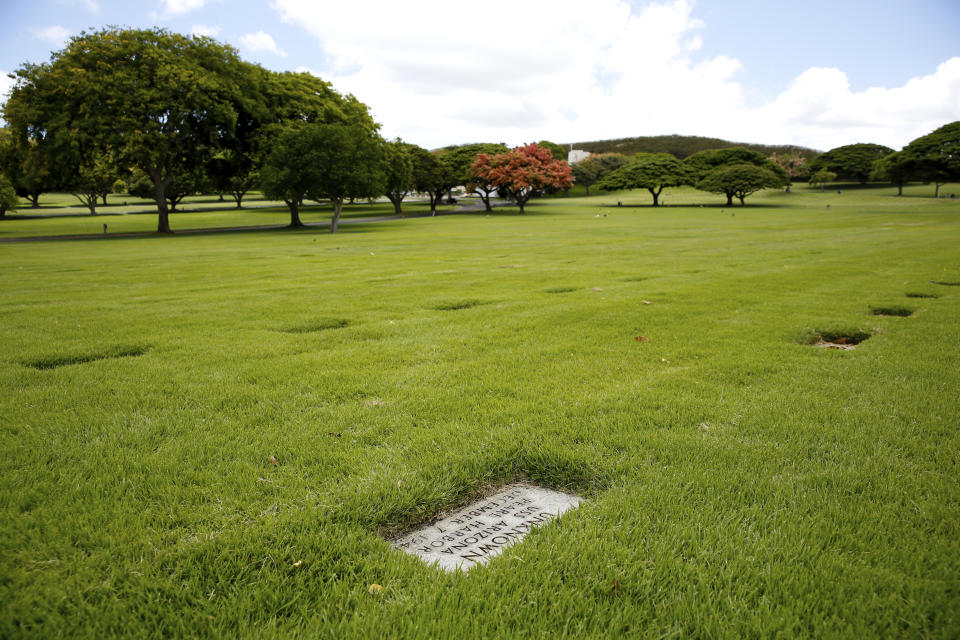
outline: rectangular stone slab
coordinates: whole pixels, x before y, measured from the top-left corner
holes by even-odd
[[[504,548],[520,540],[534,527],[550,521],[582,501],[580,497],[524,483],[506,486],[497,493],[465,507],[438,521],[407,534],[391,542],[395,548],[418,556],[427,562],[448,571],[467,570],[501,553]]]

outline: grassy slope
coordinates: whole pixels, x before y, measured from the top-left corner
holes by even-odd
[[[960,281],[960,202],[889,196],[890,191],[801,192],[753,196],[753,207],[601,208],[612,201],[647,203],[644,193],[538,203],[524,217],[502,213],[346,227],[337,237],[321,231],[0,246],[0,269],[7,274],[0,295],[0,426],[5,459],[0,496],[0,635],[303,635],[327,637],[515,637],[579,635],[924,635],[950,637],[960,632],[960,492],[958,488],[960,289],[928,281]],[[376,534],[415,524],[483,488],[521,476],[586,495],[590,502],[467,577],[442,574],[390,549]],[[797,343],[805,328],[859,327],[875,334],[853,352],[824,351]],[[916,309],[910,318],[873,316],[869,306],[898,304]],[[716,197],[679,190],[666,200],[715,203]],[[371,582],[386,587],[379,599],[367,594]],[[906,292],[939,294],[939,298],[906,298]],[[39,369],[72,358],[90,362]]]

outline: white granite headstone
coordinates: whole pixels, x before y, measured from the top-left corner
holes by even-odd
[[[514,484],[506,487],[497,493],[462,509],[438,521],[407,534],[392,542],[394,547],[417,556],[448,571],[467,570],[501,553],[505,547],[521,539],[534,527],[548,522],[581,502],[583,498],[527,484]]]

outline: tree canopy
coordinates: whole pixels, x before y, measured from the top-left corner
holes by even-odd
[[[899,162],[908,166],[910,175],[915,180],[935,183],[935,196],[939,196],[939,187],[948,182],[960,181],[960,120],[943,126],[930,133],[911,142],[903,149]]]
[[[496,188],[500,194],[517,203],[522,214],[529,199],[549,187],[561,189],[573,185],[572,171],[566,162],[555,158],[549,149],[541,147],[535,143],[524,146],[517,147],[508,152],[492,155],[480,153],[473,165],[474,174],[478,179],[487,181]]]
[[[468,192],[472,192],[478,194],[484,203],[486,211],[492,211],[490,199],[491,195],[497,189],[489,181],[475,174],[472,167],[480,153],[484,153],[489,155],[508,152],[508,148],[502,143],[474,143],[465,145],[443,148],[441,152],[444,160],[450,168],[457,183],[464,185]]]
[[[588,197],[590,187],[605,177],[609,173],[630,163],[627,157],[617,153],[606,153],[602,154],[594,154],[582,160],[571,165],[576,184],[584,186]]]
[[[892,153],[893,149],[882,145],[867,143],[858,143],[834,148],[816,157],[810,164],[810,170],[814,173],[822,169],[836,173],[840,179],[853,180],[865,185],[874,168],[875,162]]]
[[[787,179],[787,172],[762,153],[741,147],[714,149],[700,151],[686,158],[683,163],[690,171],[695,182],[704,178],[715,169],[722,166],[728,166],[740,164],[751,164],[755,166],[766,168],[782,178],[786,183]]]
[[[330,231],[336,233],[344,200],[349,197],[374,197],[385,193],[387,177],[384,167],[385,161],[382,138],[362,126],[343,124],[304,123],[286,130],[276,139],[261,171],[264,193],[269,198],[283,200],[291,212],[291,227],[303,226],[298,214],[304,199],[329,199],[333,207]]]
[[[383,150],[384,154],[385,194],[393,204],[397,215],[402,215],[402,201],[413,188],[413,158],[411,149],[413,145],[397,140],[385,143]]]
[[[150,178],[159,215],[158,231],[169,231],[168,191],[178,184],[200,183],[200,176],[210,170],[215,159],[228,163],[237,180],[229,185],[238,201],[255,181],[258,168],[272,141],[288,123],[340,122],[375,131],[377,127],[364,106],[352,96],[341,96],[325,82],[306,73],[276,73],[240,60],[235,49],[201,36],[190,37],[160,29],[111,29],[79,34],[45,64],[26,64],[16,71],[16,81],[3,112],[21,149],[32,143],[44,158],[56,158],[57,166],[70,168],[69,177],[100,174],[107,158],[125,170],[136,167]],[[90,186],[78,185],[74,188],[90,193]]]
[[[13,186],[7,178],[2,174],[0,174],[0,217],[5,217],[7,210],[15,210],[20,203]]]
[[[786,182],[784,177],[765,167],[747,163],[718,166],[696,183],[696,188],[705,191],[725,194],[727,198],[727,205],[731,205],[733,196],[738,198],[742,207],[746,197],[760,189],[784,186]]]
[[[650,154],[642,153],[636,155],[630,163],[610,173],[596,184],[598,188],[609,191],[643,188],[647,189],[653,197],[653,206],[659,206],[659,197],[665,187],[679,186],[690,182],[690,170],[679,160],[670,154],[664,153]]]

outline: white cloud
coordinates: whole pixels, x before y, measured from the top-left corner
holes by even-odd
[[[217,26],[199,25],[193,25],[191,28],[192,35],[197,36],[204,36],[214,38],[220,33],[221,27]]]
[[[167,15],[180,15],[185,14],[203,7],[206,0],[163,0],[162,12]]]
[[[738,77],[743,65],[734,58],[699,54],[710,27],[694,17],[690,0],[668,0],[635,9],[625,0],[487,0],[480,12],[466,4],[435,0],[382,3],[375,0],[275,0],[274,6],[285,21],[302,27],[317,38],[327,55],[323,76],[341,91],[350,92],[369,105],[387,137],[397,136],[428,147],[479,140],[516,144],[541,139],[571,141],[668,133],[707,135],[748,142],[795,143],[824,149],[856,141],[880,142],[895,147],[960,116],[960,58],[948,60],[932,75],[912,80],[902,87],[852,92],[842,70],[813,68],[805,72],[768,104],[750,105]]]
[[[100,4],[95,0],[60,0],[61,4],[65,4],[75,6],[81,6],[92,12],[99,12],[100,8]]]
[[[51,43],[59,47],[64,45],[71,35],[70,31],[59,25],[55,25],[41,29],[36,29],[32,30],[33,34],[40,39]]]
[[[268,52],[280,57],[287,57],[286,52],[279,48],[271,36],[262,30],[256,31],[258,32],[245,34],[239,37],[239,43],[241,48],[247,51],[257,53],[264,52]]]
[[[14,85],[15,81],[8,77],[8,72],[0,69],[0,105],[2,105],[6,100],[10,91]]]

